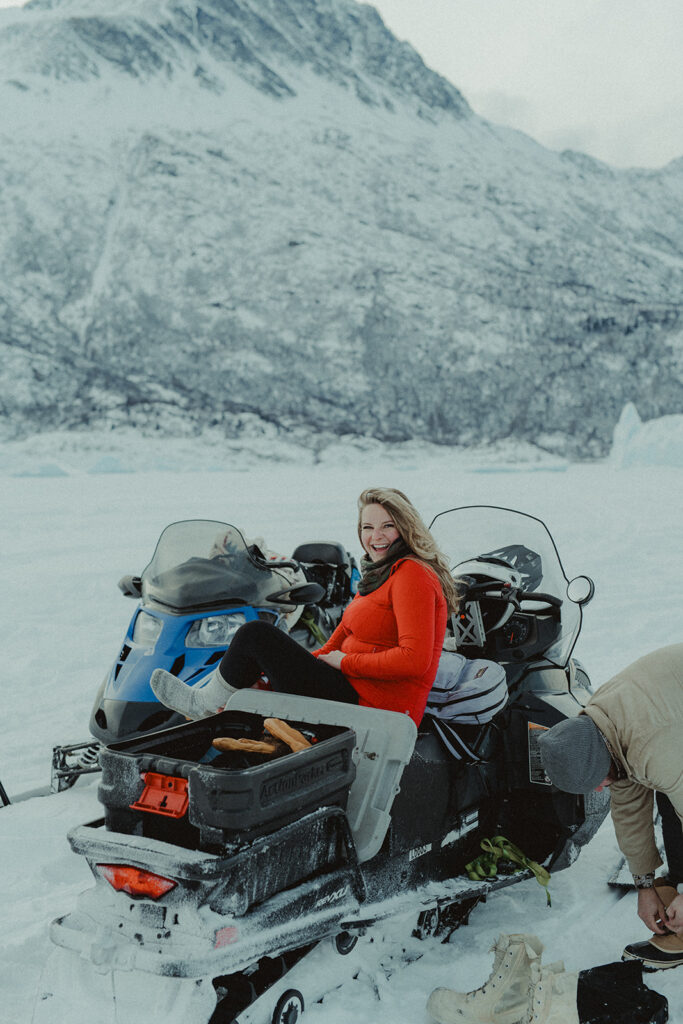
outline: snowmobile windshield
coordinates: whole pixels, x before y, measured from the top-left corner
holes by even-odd
[[[192,520],[170,524],[161,534],[152,559],[142,573],[142,603],[155,603],[177,611],[247,605],[252,606],[273,605],[272,596],[290,588],[293,581],[263,558],[255,545],[248,546],[240,530],[229,524],[216,521]]]
[[[520,582],[520,592],[528,609],[535,607],[531,595],[536,593],[549,595],[561,603],[555,609],[557,628],[542,656],[553,664],[562,667],[566,665],[579,633],[582,616],[580,606],[567,597],[568,582],[552,537],[544,523],[535,517],[517,511],[495,506],[467,506],[443,512],[435,517],[430,528],[439,546],[448,558],[454,577],[477,577],[477,566],[481,567],[482,576],[493,578],[498,565],[501,571],[499,578],[504,581],[514,573]]]

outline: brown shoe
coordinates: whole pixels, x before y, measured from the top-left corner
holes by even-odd
[[[683,965],[683,937],[672,933],[662,935],[654,935],[648,940],[627,945],[622,954],[622,960],[640,960],[644,971],[651,971],[672,968]]]
[[[654,883],[657,893],[666,907],[669,905],[678,894],[676,887],[669,882],[668,878],[657,878]]]

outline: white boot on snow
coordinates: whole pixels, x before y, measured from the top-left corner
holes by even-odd
[[[172,674],[162,669],[156,669],[151,675],[150,686],[159,701],[166,706],[193,720],[201,719],[221,712],[230,697],[237,690],[225,681],[218,667],[203,680],[193,686],[188,685]]]
[[[554,973],[547,968],[541,969],[540,963],[533,963],[531,967],[531,978],[526,1015],[522,1017],[520,1024],[580,1024],[577,1005],[578,972]]]
[[[427,1003],[427,1011],[438,1024],[516,1024],[523,1016],[528,1005],[531,965],[539,962],[543,947],[536,935],[522,934],[502,934],[491,949],[495,954],[492,972],[485,984],[476,990],[464,993],[445,988],[438,988],[433,991]],[[547,969],[559,971],[564,969],[563,964],[557,963]]]

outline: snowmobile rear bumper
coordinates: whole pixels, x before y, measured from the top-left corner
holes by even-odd
[[[341,872],[325,880],[316,879],[297,888],[295,893],[279,894],[247,919],[223,917],[204,908],[188,905],[176,915],[170,926],[144,923],[150,904],[128,901],[127,929],[122,929],[121,902],[113,909],[111,897],[104,895],[100,884],[83,894],[75,911],[52,921],[49,937],[56,945],[78,954],[104,972],[120,970],[182,978],[197,979],[231,974],[246,968],[265,956],[275,956],[342,931],[342,919],[358,909],[348,880]]]
[[[269,953],[292,949],[341,930],[340,920],[356,913],[366,894],[345,815],[339,808],[323,808],[239,850],[218,854],[182,848],[154,839],[111,832],[95,825],[79,826],[68,834],[73,851],[86,856],[98,884],[80,895],[76,911],[51,923],[51,937],[56,945],[73,950],[105,970],[135,970],[178,977],[200,977],[234,972]],[[174,888],[158,900],[115,891],[103,877],[97,865],[128,865],[174,882]]]

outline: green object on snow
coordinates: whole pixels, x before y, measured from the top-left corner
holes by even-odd
[[[546,889],[547,906],[551,906],[551,899],[548,887],[550,879],[550,873],[541,865],[527,857],[518,847],[503,836],[495,836],[490,839],[482,839],[480,845],[485,852],[465,865],[465,870],[471,881],[478,881],[498,876],[498,864],[499,860],[508,861],[516,865],[518,870],[530,870],[540,885]]]

